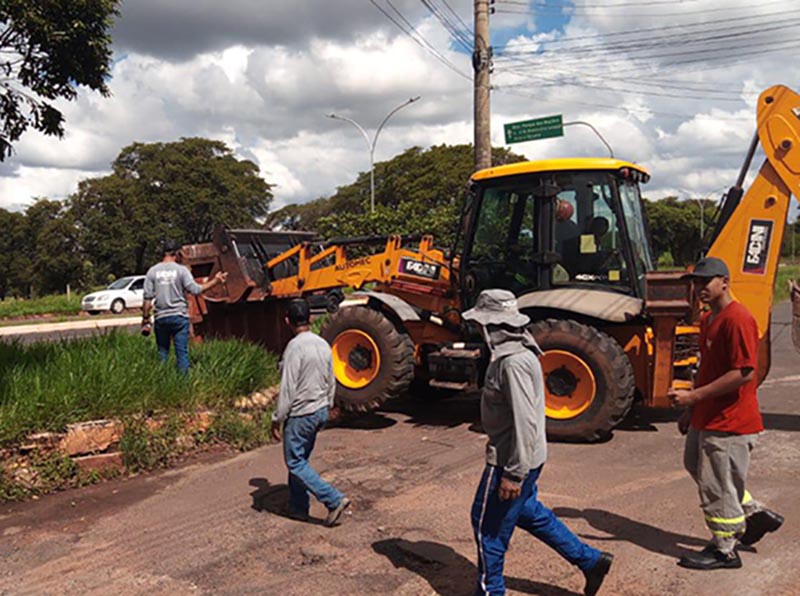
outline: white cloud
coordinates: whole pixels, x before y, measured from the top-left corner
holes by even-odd
[[[79,182],[84,179],[99,176],[108,172],[96,171],[89,171],[77,169],[36,167],[19,166],[13,175],[0,177],[0,197],[2,201],[1,206],[7,208],[30,204],[36,198],[63,199],[76,188]]]
[[[29,202],[35,196],[63,197],[74,191],[79,179],[105,172],[121,149],[133,142],[173,141],[183,136],[203,136],[226,141],[240,156],[257,162],[266,180],[275,185],[275,207],[328,195],[369,168],[368,150],[355,127],[324,117],[332,112],[357,120],[371,135],[389,110],[415,95],[423,99],[395,114],[380,135],[375,160],[384,161],[410,147],[472,142],[472,85],[391,24],[369,1],[274,0],[268,8],[255,0],[176,0],[127,2],[114,33],[116,53],[110,98],[81,93],[76,102],[63,104],[67,132],[63,141],[28,132],[16,146],[16,154],[0,167],[0,206]],[[492,100],[493,145],[503,146],[503,123],[561,112],[566,121],[585,120],[597,127],[619,157],[643,163],[654,175],[645,193],[653,199],[683,189],[701,196],[734,181],[755,126],[755,103],[758,93],[770,84],[800,80],[800,67],[791,51],[758,54],[797,37],[800,21],[790,10],[781,19],[765,16],[781,9],[773,0],[754,5],[746,0],[698,0],[637,6],[636,10],[599,8],[595,0],[578,0],[564,31],[535,31],[554,16],[542,7],[526,14],[497,14],[491,17],[493,31],[513,40],[496,52]],[[431,46],[463,73],[471,74],[470,56],[461,50],[441,24],[416,0],[396,0],[392,2]],[[530,158],[606,154],[604,146],[588,128],[568,127],[564,138],[510,146]],[[740,32],[746,35],[720,41],[692,42],[691,32],[705,29],[709,37]],[[471,27],[472,1],[452,0],[448,3]],[[375,1],[396,17],[385,0]],[[512,51],[550,52],[510,55]]]

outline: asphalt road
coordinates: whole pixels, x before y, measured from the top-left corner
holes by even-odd
[[[74,339],[109,332],[113,329],[122,329],[132,333],[139,332],[141,321],[141,315],[109,318],[91,318],[75,321],[52,323],[25,323],[0,327],[0,341],[17,341],[27,344],[45,341],[57,341]]]
[[[409,398],[398,400],[381,412],[322,433],[314,457],[314,465],[353,499],[352,513],[334,530],[285,518],[286,485],[280,445],[242,454],[207,456],[181,469],[123,480],[0,508],[0,594],[239,594],[336,595],[340,594],[471,595],[475,576],[475,550],[469,520],[470,506],[482,467],[484,438],[477,430],[478,409],[475,397],[462,396],[429,404]],[[800,582],[800,394],[800,357],[791,347],[788,304],[777,307],[775,317],[773,371],[759,392],[767,429],[753,454],[749,491],[788,518],[782,529],[743,554],[743,569],[700,573],[675,566],[682,551],[702,547],[707,537],[695,487],[681,467],[682,440],[671,415],[637,411],[604,445],[553,444],[540,486],[542,500],[589,542],[615,554],[615,562],[601,595],[797,595]],[[511,594],[566,596],[582,593],[582,575],[531,536],[517,532],[505,566]],[[311,513],[319,519],[325,512],[316,504]]]

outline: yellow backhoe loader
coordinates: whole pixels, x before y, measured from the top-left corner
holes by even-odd
[[[675,383],[686,382],[686,370],[696,359],[697,302],[680,273],[655,272],[639,187],[650,178],[643,166],[621,160],[578,158],[517,163],[478,171],[471,178],[455,244],[444,251],[430,236],[339,239],[321,243],[306,239],[283,251],[269,253],[255,232],[219,230],[211,244],[184,247],[184,260],[200,278],[222,268],[232,274],[226,287],[217,287],[196,303],[193,318],[197,335],[241,335],[280,349],[287,339],[281,317],[286,299],[346,286],[356,289],[325,322],[321,333],[332,345],[340,406],[350,410],[367,410],[410,389],[438,392],[478,388],[487,361],[482,341],[460,318],[484,288],[507,288],[517,295],[520,309],[531,317],[530,329],[543,349],[549,436],[586,442],[604,438],[624,418],[637,396],[647,406],[668,407],[667,390]],[[792,193],[800,192],[800,96],[784,86],[775,86],[763,92],[758,100],[757,131],[736,184],[726,193],[707,253],[729,263],[732,293],[756,316],[760,339],[758,378],[764,379],[770,368],[770,318],[780,247]],[[743,183],[759,142],[767,156],[745,194]]]

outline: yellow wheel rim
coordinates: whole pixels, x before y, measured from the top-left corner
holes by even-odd
[[[334,340],[332,346],[334,372],[337,380],[342,385],[350,389],[360,389],[370,384],[377,376],[380,369],[380,354],[377,344],[367,333],[356,329],[350,329],[339,334]]]
[[[546,416],[550,418],[564,420],[575,418],[588,409],[594,400],[596,393],[596,382],[595,377],[591,369],[585,361],[575,354],[560,350],[549,350],[543,355],[541,362],[544,374],[546,398],[545,402]]]

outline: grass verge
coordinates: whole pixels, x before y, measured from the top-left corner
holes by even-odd
[[[46,431],[60,432],[70,423],[105,418],[132,419],[136,417],[192,412],[204,407],[220,411],[233,408],[235,398],[278,383],[277,357],[256,346],[238,341],[212,341],[190,346],[191,372],[187,379],[178,373],[173,362],[163,365],[158,361],[154,339],[118,332],[112,332],[105,335],[63,342],[26,345],[0,342],[0,446],[12,445],[31,433]]]
[[[75,293],[69,296],[63,295],[53,295],[32,299],[22,299],[8,298],[0,302],[0,319],[15,318],[48,314],[57,315],[73,315],[81,313],[81,297]]]

